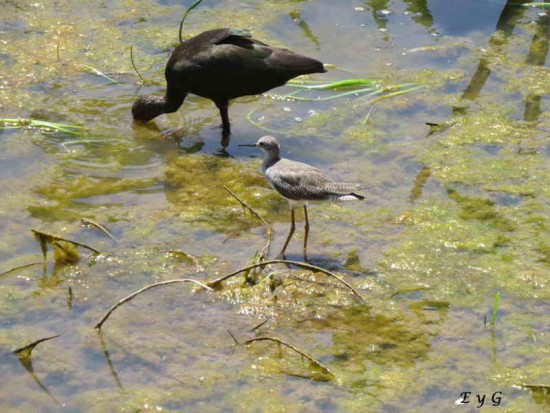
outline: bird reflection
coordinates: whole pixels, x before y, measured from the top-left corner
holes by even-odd
[[[508,0],[503,9],[496,25],[496,31],[489,40],[489,50],[486,55],[496,53],[503,43],[507,43],[508,39],[512,34],[519,21],[523,18],[527,8],[521,6],[521,4],[530,2],[526,0],[519,1],[513,0]],[[547,13],[541,13],[536,23],[537,25],[525,62],[527,65],[544,66],[548,52],[548,46],[550,38],[550,18]],[[480,60],[477,68],[468,85],[462,94],[463,99],[474,100],[480,96],[482,90],[491,74],[490,61],[485,55]],[[541,114],[541,95],[529,94],[525,97],[524,104],[525,104],[524,117],[524,121],[537,121]],[[464,107],[457,106],[453,108],[453,114],[463,114],[465,110]]]

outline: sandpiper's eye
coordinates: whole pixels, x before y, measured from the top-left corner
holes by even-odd
[[[264,146],[264,142],[259,142],[258,145],[260,146]]]

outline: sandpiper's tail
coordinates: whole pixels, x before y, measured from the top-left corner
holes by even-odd
[[[350,201],[361,200],[365,199],[365,197],[355,192],[355,190],[361,189],[362,185],[357,184],[337,183],[330,183],[326,188],[330,194],[330,199],[334,201]]]
[[[363,196],[352,192],[348,194],[344,195],[336,195],[332,197],[332,200],[337,201],[348,201],[363,200],[366,198]]]

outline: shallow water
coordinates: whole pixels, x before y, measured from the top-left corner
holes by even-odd
[[[477,411],[477,395],[506,412],[542,412],[550,408],[550,398],[539,388],[530,391],[521,384],[549,384],[550,146],[549,10],[508,5],[503,1],[431,1],[413,0],[329,1],[205,1],[185,21],[185,37],[213,27],[228,26],[250,28],[256,37],[339,66],[314,80],[370,77],[387,85],[416,82],[425,88],[376,102],[365,96],[314,102],[294,102],[262,96],[237,99],[230,108],[233,133],[227,157],[216,155],[220,145],[219,114],[211,102],[191,95],[178,112],[158,118],[147,127],[133,125],[129,109],[137,94],[163,94],[163,68],[176,41],[180,16],[193,1],[45,2],[0,2],[0,117],[48,120],[86,127],[80,136],[29,129],[0,130],[0,255],[2,272],[29,263],[38,263],[0,276],[0,402],[2,412],[90,412],[185,411],[216,412],[451,411],[463,392],[472,392],[464,411]],[[364,202],[312,205],[309,250],[312,263],[337,273],[360,291],[369,304],[364,306],[334,280],[295,267],[271,266],[253,284],[235,276],[220,290],[206,292],[189,284],[160,287],[143,294],[114,312],[98,335],[93,326],[115,302],[149,283],[178,278],[210,280],[248,265],[265,242],[265,228],[223,189],[224,184],[259,212],[275,229],[269,257],[274,259],[286,237],[289,223],[288,204],[268,187],[260,171],[260,153],[236,145],[254,142],[268,130],[276,131],[284,156],[314,164],[335,178],[369,185]],[[49,249],[46,266],[31,228],[78,241],[102,251],[96,258],[80,247],[78,264]],[[263,342],[236,346],[227,329],[241,342],[256,336],[277,337],[318,359],[338,377],[328,377],[300,356],[276,344]],[[61,335],[35,347],[30,364],[19,360],[10,352],[42,337]],[[287,250],[289,259],[302,260],[302,213],[298,211],[297,233]],[[129,45],[148,84],[140,87],[129,58]],[[85,217],[104,225],[119,242],[80,222]],[[496,293],[501,297],[494,328],[488,326]],[[86,64],[115,79],[115,83],[88,70]],[[272,91],[279,96],[292,91],[287,87]],[[431,130],[426,121],[442,125]]]

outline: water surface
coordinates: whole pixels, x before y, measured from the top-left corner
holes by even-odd
[[[80,135],[14,128],[0,131],[0,245],[1,271],[44,260],[31,228],[82,242],[103,252],[95,257],[79,248],[80,262],[69,263],[50,249],[46,265],[34,265],[0,276],[0,405],[5,412],[90,412],[185,411],[216,412],[451,411],[463,392],[473,392],[465,411],[476,411],[476,395],[486,395],[485,406],[495,403],[501,391],[500,410],[510,412],[542,412],[550,407],[550,399],[539,389],[529,391],[524,384],[550,384],[549,372],[550,154],[550,77],[548,51],[550,20],[547,9],[520,7],[517,2],[392,0],[348,1],[206,1],[189,16],[184,28],[185,38],[213,27],[249,27],[257,38],[335,64],[338,68],[313,80],[370,77],[386,85],[419,82],[423,89],[377,102],[366,96],[316,102],[285,101],[264,96],[237,99],[230,108],[233,134],[227,157],[219,156],[219,115],[212,102],[190,95],[179,112],[160,117],[146,127],[133,125],[129,108],[137,95],[164,93],[163,68],[176,42],[180,16],[193,1],[2,2],[0,25],[0,117],[31,118],[84,126]],[[271,266],[253,284],[236,277],[214,293],[180,284],[153,289],[115,311],[98,336],[93,326],[113,303],[151,282],[187,277],[207,281],[247,265],[266,240],[263,226],[222,188],[225,184],[258,211],[275,229],[269,257],[274,258],[284,242],[289,224],[288,203],[269,188],[260,172],[260,153],[236,145],[254,142],[269,130],[279,138],[284,156],[311,163],[338,179],[369,185],[364,203],[314,205],[310,209],[311,230],[309,246],[312,263],[336,272],[361,292],[369,304],[363,305],[330,279],[295,267]],[[318,359],[339,377],[329,381],[300,356],[271,342],[236,346],[227,329],[240,341],[259,336],[277,337]],[[10,352],[40,338],[57,334],[61,336],[35,347],[31,364],[19,361]],[[302,216],[298,211],[298,231],[287,252],[289,259],[301,260]],[[105,225],[118,242],[81,223],[84,217]],[[130,44],[147,83],[140,86],[129,57]],[[501,297],[494,329],[488,325],[496,293]],[[115,79],[115,83],[85,68],[90,66]],[[293,90],[287,87],[272,92],[280,96]]]

